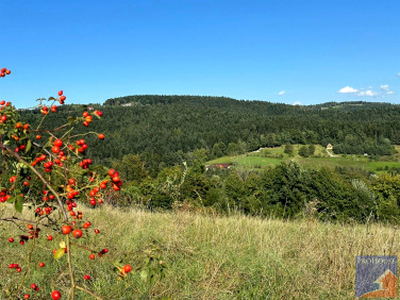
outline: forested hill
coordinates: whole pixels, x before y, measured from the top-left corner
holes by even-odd
[[[286,114],[293,110],[293,105],[277,104],[264,101],[250,101],[240,100],[224,97],[198,96],[182,96],[174,95],[170,96],[158,95],[136,95],[110,99],[106,100],[104,104],[106,106],[122,106],[159,105],[189,106],[193,109],[203,108],[218,109],[229,112],[230,111],[239,111],[244,113],[269,114],[267,115]]]
[[[98,148],[91,155],[105,163],[118,159],[129,153],[139,154],[149,167],[155,170],[162,166],[169,165],[179,162],[189,154],[197,149],[202,151],[209,158],[230,154],[235,154],[256,149],[261,146],[274,146],[290,143],[325,145],[331,143],[335,145],[335,151],[342,153],[366,153],[380,155],[390,154],[392,144],[400,144],[400,106],[383,103],[354,102],[340,103],[329,103],[311,106],[297,106],[259,101],[243,101],[222,97],[186,96],[164,96],[142,95],[109,99],[102,105],[88,105],[103,111],[104,115],[102,122],[92,122],[91,128],[106,135],[109,142],[100,147],[100,141],[96,141]],[[65,105],[54,115],[50,114],[46,121],[50,126],[60,124],[73,112],[81,114],[89,106],[73,105]],[[23,111],[30,119],[31,124],[37,122],[41,112],[37,111]]]
[[[292,105],[280,103],[272,103],[267,101],[255,100],[239,100],[227,97],[205,96],[175,95],[134,95],[130,96],[127,96],[109,99],[104,102],[103,106],[123,106],[146,105],[154,105],[161,104],[165,105],[174,104],[215,107],[228,108],[238,108],[243,109],[247,108],[251,110],[256,111],[261,108],[266,109],[271,109],[271,113],[279,113],[283,110],[288,111],[297,111],[301,109],[308,111],[313,110],[318,111],[330,109],[339,110],[357,110],[374,109],[399,108],[399,105],[394,105],[389,103],[379,102],[352,101],[348,102],[329,102],[313,105]]]

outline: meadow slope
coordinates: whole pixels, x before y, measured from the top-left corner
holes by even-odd
[[[163,299],[326,299],[354,299],[355,271],[355,255],[397,255],[400,251],[400,233],[397,227],[380,224],[364,225],[344,225],[324,223],[313,220],[300,220],[284,221],[273,219],[262,219],[238,215],[223,217],[181,212],[151,213],[135,209],[123,210],[105,206],[98,210],[84,209],[84,213],[101,232],[97,239],[90,235],[87,242],[96,242],[99,249],[107,246],[110,250],[106,257],[90,261],[88,252],[81,249],[75,251],[73,257],[76,263],[76,273],[79,283],[105,299]],[[32,268],[32,279],[26,282],[24,292],[30,292],[29,285],[34,281],[42,290],[32,299],[44,299],[53,287],[65,292],[69,282],[66,270],[62,271],[65,257],[58,262],[52,258],[52,251],[63,237],[57,236],[53,242],[48,242],[43,235],[39,247],[34,253],[34,264]],[[27,253],[29,245],[21,246],[17,243],[9,243],[8,238],[22,233],[12,223],[0,222],[0,241],[1,287],[6,288],[19,283],[20,275],[6,266],[11,263],[18,263],[25,268],[23,254]],[[151,285],[142,281],[138,272],[132,273],[123,281],[116,281],[117,275],[111,262],[118,258],[138,269],[142,263],[142,251],[147,249],[160,249],[163,263],[166,267],[166,275],[164,279]],[[46,262],[46,273],[53,276],[53,280],[44,281],[37,265],[41,261]],[[0,218],[12,215],[12,210],[3,205],[0,209]],[[93,280],[83,282],[82,277],[85,273],[91,275]],[[87,295],[78,292],[79,299],[89,299]],[[83,238],[76,243],[86,243]]]

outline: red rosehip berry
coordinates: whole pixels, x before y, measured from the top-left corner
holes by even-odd
[[[76,238],[81,238],[82,236],[82,230],[78,229],[77,229],[73,231],[73,236]]]
[[[61,147],[63,144],[62,140],[60,139],[56,139],[53,143],[54,146]]]
[[[61,298],[61,293],[58,291],[53,291],[51,295],[51,296],[53,300],[57,300]]]
[[[71,231],[71,227],[67,225],[63,225],[65,226],[62,226],[62,233],[65,235],[70,233]]]
[[[60,148],[57,146],[53,146],[52,148],[52,152],[56,154],[60,152]]]
[[[123,269],[125,273],[129,273],[132,269],[133,268],[129,265],[125,265],[123,268]]]

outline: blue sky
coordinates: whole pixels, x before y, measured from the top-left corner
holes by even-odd
[[[400,104],[400,0],[299,1],[171,0],[119,1],[88,0],[82,1],[42,1],[2,0],[0,4],[2,27],[0,31],[0,66],[12,69],[12,76],[0,81],[0,98],[13,102],[18,107],[30,107],[37,98],[55,95],[59,89],[64,89],[68,103],[103,103],[107,98],[138,94],[216,95],[251,100],[264,100],[273,102],[311,104],[333,101],[382,101]]]

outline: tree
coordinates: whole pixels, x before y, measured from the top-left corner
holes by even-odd
[[[118,169],[122,177],[127,181],[133,181],[137,182],[142,180],[148,176],[150,176],[145,168],[145,163],[141,159],[139,155],[131,154],[127,154],[129,155],[125,155],[121,161],[115,161],[113,164],[113,168]]]
[[[309,157],[309,148],[307,146],[303,146],[299,149],[298,153],[300,156],[305,157]]]
[[[285,144],[284,151],[284,153],[289,154],[287,155],[292,156],[294,151],[294,148],[292,144]]]
[[[313,156],[315,153],[316,148],[314,144],[310,144],[308,147],[308,152],[309,156]]]

